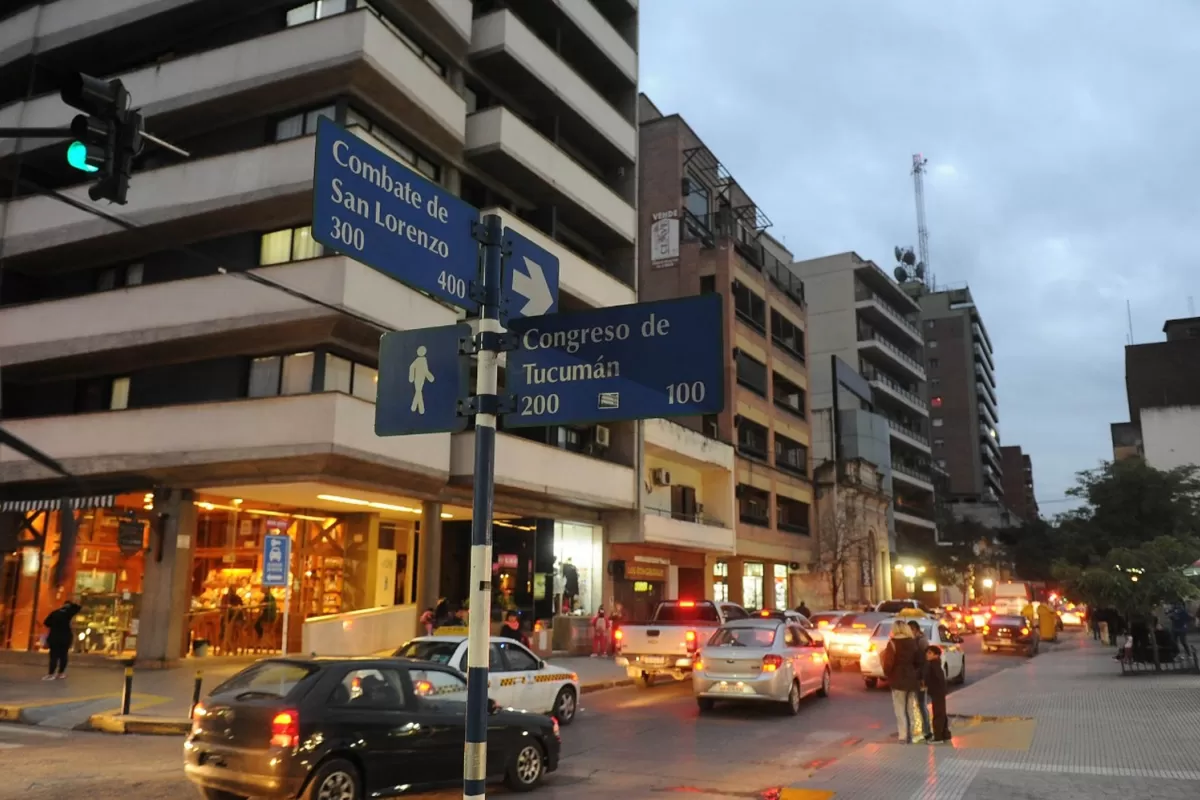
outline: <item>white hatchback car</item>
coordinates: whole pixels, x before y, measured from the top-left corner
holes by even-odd
[[[550,714],[562,725],[569,725],[577,714],[580,691],[577,673],[544,661],[519,642],[506,637],[490,637],[489,687],[488,694],[499,706]],[[434,635],[415,638],[394,652],[393,656],[427,661],[452,666],[465,674],[467,670],[467,638],[461,635]]]
[[[965,653],[962,647],[963,637],[951,633],[945,625],[927,619],[916,619],[928,644],[939,646],[942,650],[941,664],[948,683],[961,684],[965,682]],[[860,657],[860,670],[867,689],[875,689],[881,680],[885,679],[881,663],[881,653],[887,646],[894,619],[879,622],[872,634],[866,650]]]

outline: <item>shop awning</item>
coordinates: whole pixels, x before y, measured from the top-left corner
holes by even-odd
[[[62,498],[53,498],[51,499],[21,500],[8,500],[0,502],[0,512],[28,512],[57,510]],[[72,509],[105,508],[115,505],[117,495],[111,494],[102,494],[67,498],[66,502]]]

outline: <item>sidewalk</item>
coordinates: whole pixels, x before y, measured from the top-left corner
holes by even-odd
[[[197,669],[201,670],[203,694],[254,661],[246,658],[190,660],[186,666],[174,669],[135,670],[130,717],[121,717],[120,711],[124,677],[122,670],[85,666],[70,669],[65,681],[43,681],[44,666],[0,665],[0,720],[61,729],[89,728],[113,733],[182,734],[191,726],[188,720]],[[631,684],[624,671],[608,659],[583,657],[555,656],[548,661],[579,675],[581,694]]]
[[[874,800],[1008,800],[1015,798],[1067,800],[1101,800],[1105,798],[1136,798],[1140,800],[1179,800],[1200,797],[1200,675],[1153,675],[1122,677],[1110,649],[1081,636],[1018,667],[1002,672],[952,694],[949,701],[954,746],[902,745],[893,740],[873,743],[815,773],[808,780],[785,791],[782,797]]]

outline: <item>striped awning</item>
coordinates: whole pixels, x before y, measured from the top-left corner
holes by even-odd
[[[50,499],[26,500],[9,500],[0,502],[0,512],[30,512],[58,510],[61,499],[57,498]],[[107,494],[67,498],[66,502],[72,509],[106,508],[115,505],[117,495]]]

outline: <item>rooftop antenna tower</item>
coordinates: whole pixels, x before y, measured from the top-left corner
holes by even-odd
[[[914,187],[918,232],[918,259],[928,277],[927,284],[932,288],[937,288],[931,268],[925,206],[923,179],[928,161],[921,153],[912,155],[912,172]]]

